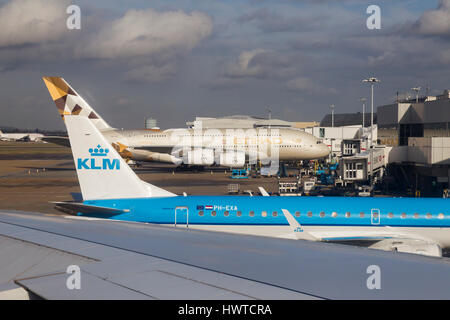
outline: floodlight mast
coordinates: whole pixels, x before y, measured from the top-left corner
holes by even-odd
[[[416,92],[416,103],[418,103],[418,99],[419,93],[421,89],[421,87],[415,87],[410,89]]]
[[[362,80],[363,82],[370,83],[371,87],[371,124],[370,145],[370,179],[371,193],[373,190],[373,181],[374,183],[373,174],[373,115],[374,97],[374,93],[373,89],[375,84],[380,82],[381,81],[374,77],[371,77],[366,79]]]
[[[363,111],[362,116],[363,114],[362,119],[362,126],[364,129],[365,125],[365,104],[367,100],[366,98],[360,98],[359,101],[362,102],[363,109],[362,109]]]
[[[334,110],[335,106],[336,105],[332,104],[330,106],[332,114],[332,127],[334,127]]]

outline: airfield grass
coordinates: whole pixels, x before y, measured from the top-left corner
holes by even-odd
[[[11,158],[14,157],[19,158],[22,156],[28,156],[26,157],[37,155],[67,155],[71,156],[71,152],[70,148],[68,148],[49,143],[37,142],[16,142],[0,141],[0,157],[7,157]]]

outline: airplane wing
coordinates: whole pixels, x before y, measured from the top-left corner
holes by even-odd
[[[174,147],[172,146],[133,146],[133,149],[136,150],[141,150],[153,152],[158,153],[164,153],[171,154],[172,151]]]
[[[86,218],[69,219],[63,216],[0,210],[0,299],[25,298],[60,299],[187,299],[191,300],[298,299],[450,299],[450,262],[446,259],[399,253],[395,253],[336,244],[307,241],[270,238],[194,230],[183,227],[167,227],[149,224]],[[367,270],[374,265],[378,266],[381,273],[381,290],[369,289],[367,284],[372,274]]]
[[[69,219],[63,216],[0,210],[0,298],[27,297],[49,299],[218,299],[222,300],[265,299],[450,299],[450,262],[446,259],[399,253],[395,253],[336,244],[307,241],[270,238],[194,230],[183,227],[167,227],[149,224],[86,218]],[[381,290],[369,290],[366,283],[371,274],[366,270],[375,264],[381,271]],[[74,288],[69,278],[74,267],[78,266],[80,289]]]
[[[366,230],[362,231],[352,229],[351,227],[333,231],[326,230],[320,231],[313,231],[301,226],[289,212],[288,210],[282,209],[283,212],[290,225],[292,232],[297,239],[301,239],[336,243],[361,246],[388,251],[394,251],[419,254],[440,257],[442,256],[442,250],[439,244],[429,239],[409,233],[405,234],[396,228],[386,227],[382,229],[378,228],[373,231]]]
[[[41,138],[42,141],[59,145],[66,147],[70,147],[70,142],[68,137],[56,136],[45,136]]]

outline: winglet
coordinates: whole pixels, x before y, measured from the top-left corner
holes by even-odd
[[[298,240],[305,240],[318,241],[319,239],[309,233],[303,229],[303,228],[287,209],[282,209],[282,211],[289,224],[291,229],[295,236]]]
[[[269,194],[263,187],[259,186],[258,188],[262,196],[270,196]]]

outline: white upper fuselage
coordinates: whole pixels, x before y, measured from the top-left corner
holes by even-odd
[[[280,128],[259,128],[250,130],[238,129],[170,129],[162,131],[158,130],[110,130],[102,132],[107,140],[112,144],[119,143],[127,147],[135,160],[150,160],[168,162],[163,159],[157,159],[160,154],[174,154],[174,150],[186,148],[197,148],[214,150],[214,154],[226,152],[244,153],[247,159],[256,156],[260,161],[270,157],[282,161],[305,160],[322,158],[328,156],[330,150],[322,141],[307,133],[300,130]]]

